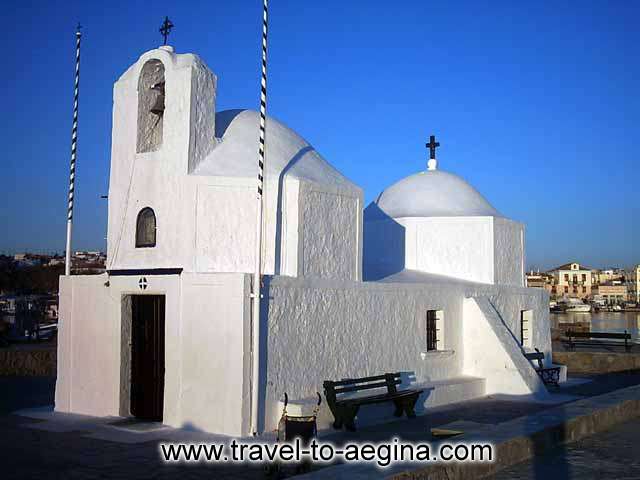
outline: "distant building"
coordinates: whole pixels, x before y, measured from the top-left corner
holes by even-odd
[[[75,274],[99,274],[105,272],[106,255],[104,253],[96,251],[86,251],[82,252],[75,252],[72,258],[72,272]]]
[[[558,297],[566,296],[585,299],[592,294],[592,269],[575,262],[562,265],[548,272],[553,275],[554,283],[552,286],[552,295]]]
[[[543,272],[538,271],[538,272],[531,271],[526,274],[526,286],[532,288],[540,288],[546,290],[551,296],[554,283],[554,278],[551,274]]]
[[[17,260],[13,263],[15,264],[17,268],[27,268],[34,267],[40,265],[40,261],[39,259],[29,258],[25,258],[20,260]]]
[[[624,270],[615,268],[616,269],[595,270],[593,274],[593,284],[615,284],[616,282],[621,283],[624,281],[625,274]]]
[[[628,293],[628,300],[636,303],[640,303],[640,265],[636,265],[633,269],[627,272],[625,276]]]
[[[26,268],[38,266],[47,264],[51,256],[47,255],[28,253],[18,253],[13,256],[13,264],[18,268]]]
[[[593,287],[593,295],[602,299],[604,303],[609,305],[616,304],[622,304],[627,298],[627,286],[624,284],[601,284]]]

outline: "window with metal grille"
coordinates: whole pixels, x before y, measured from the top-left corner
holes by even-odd
[[[528,348],[532,348],[531,335],[531,325],[533,318],[533,310],[522,310],[520,320],[520,342],[522,347]]]
[[[437,310],[428,310],[426,320],[427,347],[427,351],[432,351],[438,349],[437,342],[438,344],[437,314]]]

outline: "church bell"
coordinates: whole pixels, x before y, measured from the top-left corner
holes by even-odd
[[[151,86],[150,90],[152,90],[155,94],[155,98],[149,111],[154,114],[159,116],[164,113],[165,105],[165,82],[159,82]]]

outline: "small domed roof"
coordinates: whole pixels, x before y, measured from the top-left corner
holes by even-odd
[[[193,173],[199,175],[242,177],[256,178],[257,173],[258,149],[259,113],[252,110],[226,110],[216,113],[216,129],[217,144],[210,154],[199,164]],[[294,131],[272,117],[267,117],[266,125],[265,172],[267,177],[285,175],[314,182],[352,190],[360,190],[360,188],[343,175],[319,154],[310,144]]]
[[[393,218],[414,217],[477,216],[502,216],[477,190],[459,176],[439,170],[428,170],[411,175],[397,182],[382,192],[374,202],[376,206],[373,210]]]

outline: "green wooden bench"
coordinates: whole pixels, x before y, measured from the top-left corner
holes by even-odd
[[[334,416],[333,428],[340,429],[344,426],[348,431],[355,431],[355,418],[361,405],[374,404],[388,402],[393,402],[395,407],[394,415],[400,418],[404,412],[409,419],[415,417],[415,405],[419,396],[424,391],[420,389],[412,389],[398,390],[397,386],[401,384],[401,373],[386,373],[382,375],[351,379],[345,379],[337,381],[324,381],[323,385],[327,403]],[[386,388],[386,392],[365,396],[346,397],[345,394],[381,388]]]
[[[529,361],[538,363],[534,367],[536,371],[545,385],[550,385],[559,386],[560,367],[544,367],[543,361],[545,357],[544,353],[540,352],[536,347],[535,352],[525,353],[525,356]]]

